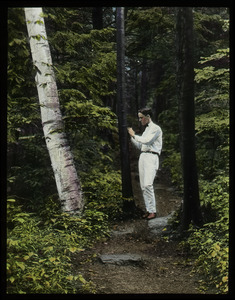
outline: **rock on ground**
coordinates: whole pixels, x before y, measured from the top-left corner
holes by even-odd
[[[158,235],[162,233],[163,229],[168,225],[168,220],[173,216],[174,212],[172,212],[172,213],[164,217],[158,217],[154,219],[148,221],[148,227],[151,233]]]
[[[120,254],[116,253],[118,254],[108,254],[100,255],[100,257],[99,257],[102,263],[106,264],[125,265],[139,265],[142,261],[141,255],[128,253],[124,254]]]

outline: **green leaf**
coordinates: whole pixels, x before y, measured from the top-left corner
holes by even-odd
[[[217,253],[218,252],[213,251],[211,254],[212,257],[215,257]]]
[[[77,251],[81,251],[79,252],[86,250],[84,249],[75,247],[71,247],[70,246],[69,251],[73,253]]]
[[[9,279],[12,284],[15,280],[15,278],[11,276]]]
[[[71,275],[70,275],[65,278],[68,280],[73,280],[74,277]]]
[[[16,263],[24,272],[25,268],[25,264],[22,262],[20,262],[16,261]]]
[[[13,199],[7,199],[8,202],[15,202],[17,200]]]
[[[38,24],[40,25],[45,23],[41,20],[38,20],[33,23]]]
[[[77,251],[77,248],[75,247],[71,247],[70,246],[69,251],[73,253]]]
[[[78,277],[81,283],[82,282],[84,284],[88,283],[87,282],[83,277],[83,276],[79,274],[79,277]]]
[[[50,257],[49,260],[51,262],[53,262],[57,259],[54,257]]]
[[[25,221],[25,219],[21,218],[17,218],[16,220],[21,223],[24,223]]]

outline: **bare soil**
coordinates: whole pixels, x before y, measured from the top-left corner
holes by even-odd
[[[92,281],[97,294],[200,294],[197,274],[192,273],[193,258],[181,248],[178,241],[165,238],[161,235],[154,235],[149,232],[148,221],[140,218],[118,221],[112,224],[112,230],[110,238],[97,243],[92,249],[86,250],[75,257],[73,262],[74,272],[79,271],[87,281]],[[155,191],[157,202],[157,217],[165,216],[179,208],[182,199],[175,192],[169,182],[167,174],[160,170],[156,179],[155,186]],[[125,253],[139,254],[142,258],[142,263],[137,265],[125,265],[103,264],[98,257],[103,254],[123,254]],[[136,164],[132,165],[132,177],[136,205],[144,211],[144,205],[141,192],[138,181],[138,174]],[[213,293],[210,291],[202,293]]]
[[[83,253],[77,262],[80,266],[79,269],[86,280],[94,282],[97,293],[102,294],[192,294],[199,293],[198,286],[196,278],[191,275],[192,263],[189,259],[186,260],[183,254],[178,250],[176,242],[166,242],[161,240],[147,241],[130,235],[128,236],[116,236],[107,241],[97,244],[93,250],[88,253]],[[139,265],[118,265],[104,264],[98,259],[99,255],[107,253],[130,253],[139,254],[143,259],[143,263]]]

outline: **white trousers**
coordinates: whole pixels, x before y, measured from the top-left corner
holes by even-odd
[[[153,185],[154,179],[156,175],[156,173],[159,167],[159,159],[158,155],[150,153],[142,153],[140,154],[139,163],[139,172],[140,184],[142,191],[146,209],[147,212],[152,213],[156,213],[156,202]]]

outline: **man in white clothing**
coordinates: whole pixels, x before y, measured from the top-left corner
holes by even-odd
[[[146,209],[146,213],[143,217],[148,220],[152,219],[156,217],[156,203],[153,185],[154,180],[157,171],[159,167],[159,157],[161,153],[162,145],[162,132],[161,128],[157,125],[153,123],[151,119],[152,115],[151,109],[147,108],[139,109],[138,116],[139,120],[143,126],[147,126],[141,136],[135,134],[132,128],[128,128],[128,131],[131,137],[132,142],[141,152],[139,159],[139,172],[140,184],[142,191]]]

